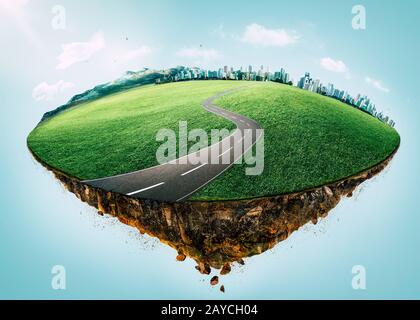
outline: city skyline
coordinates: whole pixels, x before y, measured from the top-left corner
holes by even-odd
[[[248,65],[247,70],[242,66],[236,69],[231,66],[225,65],[215,70],[211,70],[198,67],[190,67],[178,66],[176,74],[171,74],[169,79],[163,80],[170,81],[204,80],[211,79],[258,81],[269,81],[278,82],[283,84],[292,85],[301,89],[333,98],[361,110],[377,118],[394,128],[397,123],[382,111],[378,110],[376,104],[366,95],[359,93],[353,97],[348,91],[337,88],[333,83],[323,84],[320,79],[313,80],[310,75],[310,72],[305,72],[305,75],[295,82],[290,74],[283,68],[278,71],[271,72],[269,67],[264,68],[264,65],[254,69],[254,65]],[[162,83],[160,78],[158,83]],[[149,70],[147,67],[145,70]]]

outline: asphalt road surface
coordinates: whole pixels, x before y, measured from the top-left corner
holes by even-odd
[[[216,99],[220,97],[241,89],[241,87],[221,93],[206,100],[202,104],[207,111],[225,118],[235,123],[237,128],[230,136],[219,142],[197,152],[167,163],[146,169],[125,174],[93,180],[83,181],[87,184],[107,191],[111,191],[137,198],[173,202],[184,201],[232,166],[247,151],[257,142],[261,135],[257,135],[257,130],[262,128],[256,121],[243,116],[223,109],[213,104]],[[252,139],[249,134],[245,136],[245,129],[252,134]]]

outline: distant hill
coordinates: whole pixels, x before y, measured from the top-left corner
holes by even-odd
[[[73,97],[65,104],[51,111],[45,113],[40,121],[42,122],[68,109],[81,103],[94,100],[118,92],[135,87],[155,83],[157,80],[162,81],[168,80],[175,74],[185,68],[181,66],[165,70],[157,70],[145,69],[136,72],[132,71],[128,71],[120,78],[114,81],[99,85],[80,94],[78,94]]]

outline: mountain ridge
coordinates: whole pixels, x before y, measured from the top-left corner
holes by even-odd
[[[165,70],[157,70],[145,68],[145,69],[138,71],[128,71],[121,77],[113,81],[98,85],[72,97],[66,104],[60,106],[53,110],[45,112],[40,122],[41,123],[81,103],[99,99],[108,95],[132,88],[149,84],[156,83],[156,81],[165,81],[165,79],[169,80],[171,76],[186,68],[182,66],[178,66],[178,67]]]

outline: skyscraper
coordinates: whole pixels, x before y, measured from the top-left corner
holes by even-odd
[[[330,83],[329,83],[327,87],[327,95],[329,96],[333,96],[334,94],[334,85]]]
[[[312,90],[313,92],[317,93],[320,86],[320,81],[318,78],[314,83]]]

